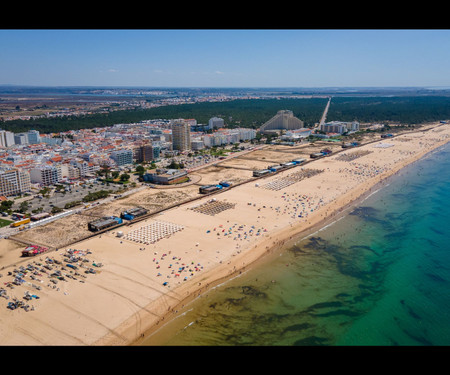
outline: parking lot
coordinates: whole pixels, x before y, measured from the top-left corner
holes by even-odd
[[[48,198],[45,197],[41,198],[35,197],[27,201],[28,203],[28,208],[27,212],[31,213],[34,210],[41,207],[43,212],[50,212],[54,206],[64,209],[65,205],[68,203],[76,201],[80,201],[89,193],[96,192],[102,190],[109,190],[114,192],[119,190],[124,186],[117,184],[102,185],[99,181],[85,185],[72,187],[71,190],[64,193],[56,192]],[[15,203],[13,206],[13,211],[17,211],[20,207],[20,203]]]

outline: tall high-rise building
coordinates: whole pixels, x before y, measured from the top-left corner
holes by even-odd
[[[14,138],[15,144],[20,145],[24,145],[28,144],[28,137],[27,133],[16,133],[18,134],[14,134]]]
[[[1,130],[0,131],[0,147],[9,147],[15,144],[14,135],[14,133],[9,131]]]
[[[184,151],[191,149],[190,132],[190,125],[182,120],[177,120],[172,123],[172,140],[173,150]]]
[[[28,138],[28,143],[31,144],[37,144],[41,142],[40,138],[40,134],[39,131],[35,130],[29,130],[27,134]]]
[[[17,195],[26,192],[30,191],[31,187],[30,179],[30,175],[28,171],[22,170],[16,168],[10,170],[0,171],[0,195],[5,196]]]
[[[153,149],[152,144],[145,144],[141,146],[140,146],[135,149],[135,153],[136,161],[139,163],[152,161],[154,158]]]

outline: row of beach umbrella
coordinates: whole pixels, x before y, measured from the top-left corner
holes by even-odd
[[[167,222],[157,221],[149,224],[136,229],[127,233],[124,237],[124,239],[144,244],[152,244],[181,230],[185,228],[180,225]]]

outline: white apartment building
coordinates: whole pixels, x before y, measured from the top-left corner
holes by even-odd
[[[360,126],[359,122],[355,121],[353,121],[349,127],[348,125],[349,130],[352,131],[359,131],[360,127]]]
[[[208,121],[208,128],[210,129],[219,128],[223,128],[224,126],[224,121],[222,118],[214,117]]]
[[[30,174],[25,170],[20,170],[15,168],[10,170],[0,171],[0,195],[4,196],[8,196],[17,195],[31,190]]]
[[[88,174],[91,175],[95,175],[95,172],[99,170],[100,170],[100,166],[96,164],[92,163],[88,163]]]
[[[66,179],[71,180],[78,179],[81,177],[80,173],[80,169],[71,164],[65,163],[62,164],[58,166],[60,168],[61,172],[61,178],[62,180]]]
[[[250,140],[256,138],[256,130],[252,129],[240,128],[223,131],[219,131],[211,134],[207,134],[203,136],[203,140],[204,146],[209,147],[219,146],[229,144],[239,143],[241,141]]]
[[[256,136],[257,131],[255,129],[245,128],[238,128],[233,130],[237,130],[239,133],[240,141],[244,141],[254,139]]]
[[[190,126],[196,126],[197,124],[197,120],[195,119],[184,119],[185,122]]]
[[[15,145],[14,134],[13,132],[2,130],[0,130],[0,147],[9,147]]]
[[[32,183],[38,183],[43,186],[46,186],[58,183],[62,179],[62,175],[61,166],[43,166],[39,167],[30,169],[30,178]]]
[[[82,177],[85,177],[88,173],[89,175],[89,163],[85,161],[83,161],[71,160],[70,164],[74,166],[75,168],[79,169],[81,178]]]
[[[133,163],[133,151],[130,149],[125,149],[121,150],[113,151],[110,156],[111,158],[112,159],[116,162],[117,166],[121,166],[131,164]]]
[[[200,150],[204,148],[204,143],[202,139],[200,138],[196,138],[198,139],[193,139],[191,142],[191,149],[195,151],[196,150]]]
[[[203,142],[205,146],[206,147],[211,147],[224,145],[229,143],[228,138],[225,134],[221,133],[215,133],[211,134],[207,134],[203,136]]]
[[[28,137],[27,133],[17,133],[19,134],[14,134],[14,140],[16,145],[24,145],[28,144]]]
[[[358,131],[359,129],[359,123],[355,121],[351,122],[332,121],[332,122],[325,123],[320,126],[320,130],[325,132],[326,133],[337,133],[342,134],[348,131]]]
[[[41,142],[51,145],[61,145],[63,141],[62,138],[54,138],[50,137],[46,136],[48,137],[41,137]]]

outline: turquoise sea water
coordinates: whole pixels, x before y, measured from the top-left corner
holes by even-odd
[[[433,152],[389,179],[388,184],[361,203],[347,215],[326,228],[304,239],[300,240],[268,262],[224,284],[192,303],[186,312],[162,329],[143,345],[213,345],[286,346],[303,345],[342,346],[353,345],[376,346],[434,346],[450,345],[450,144]]]

